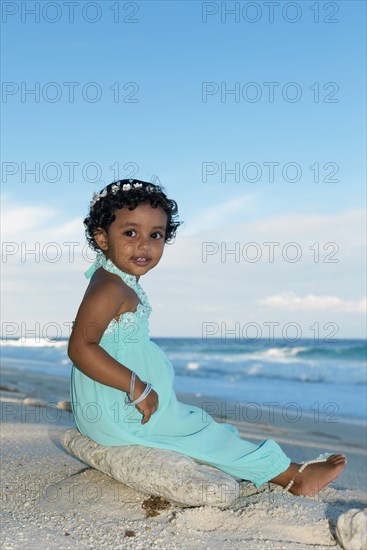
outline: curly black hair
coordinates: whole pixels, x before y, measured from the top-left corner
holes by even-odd
[[[178,207],[175,201],[167,197],[162,186],[139,180],[131,179],[122,179],[114,182],[108,185],[98,194],[94,196],[94,200],[91,203],[89,214],[84,220],[85,231],[87,240],[92,249],[96,251],[100,251],[99,247],[95,241],[94,236],[98,229],[102,229],[107,230],[116,218],[115,211],[124,207],[133,210],[140,205],[148,203],[154,208],[161,207],[167,215],[167,223],[165,237],[165,242],[169,243],[174,239],[177,229],[182,222],[178,220]]]

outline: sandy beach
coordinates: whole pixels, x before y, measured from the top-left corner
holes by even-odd
[[[348,464],[342,476],[315,497],[296,497],[282,493],[280,488],[272,484],[266,484],[258,490],[252,485],[230,508],[223,510],[207,506],[188,508],[171,505],[150,518],[142,504],[149,496],[129,488],[85,464],[67,453],[60,443],[60,434],[74,426],[72,413],[63,407],[62,402],[69,401],[69,381],[63,377],[50,376],[5,368],[2,373],[0,394],[2,421],[1,439],[2,457],[2,549],[127,549],[159,548],[164,549],[263,549],[308,549],[341,548],[335,537],[335,524],[339,515],[352,508],[364,508],[367,502],[366,447],[366,431],[362,421],[334,418],[332,423],[308,414],[295,419],[277,410],[266,410],[257,421],[243,420],[246,404],[224,402],[211,397],[176,393],[181,401],[201,406],[217,420],[234,423],[244,438],[257,443],[269,438],[275,439],[294,461],[310,460],[323,452],[344,452],[348,458]]]

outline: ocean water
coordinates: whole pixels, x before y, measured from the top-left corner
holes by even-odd
[[[198,394],[230,401],[249,404],[242,412],[244,420],[259,420],[259,414],[264,421],[270,418],[272,409],[281,409],[290,421],[302,415],[312,415],[316,422],[337,422],[340,418],[365,419],[366,415],[367,348],[365,339],[341,339],[334,342],[317,342],[305,339],[292,343],[287,340],[262,340],[237,342],[233,340],[181,338],[152,338],[165,352],[175,368],[174,391]],[[1,348],[3,366],[20,370],[26,370],[69,377],[72,368],[67,355],[67,340],[50,341],[29,339],[2,341]],[[209,404],[206,410],[215,414],[217,405]]]

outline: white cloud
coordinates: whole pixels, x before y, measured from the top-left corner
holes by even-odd
[[[8,202],[9,200],[2,198],[2,213],[1,217],[2,237],[2,241],[16,241],[20,239],[24,242],[32,243],[37,242],[49,242],[53,239],[54,240],[71,237],[78,238],[83,234],[83,228],[80,218],[70,219],[66,219],[60,223],[59,220],[65,216],[53,208],[42,206],[17,206]]]
[[[45,227],[47,227],[47,223],[54,218],[56,214],[55,210],[44,207],[28,206],[30,207],[25,206],[21,207],[11,207],[7,209],[3,209],[1,218],[2,234],[6,239],[14,239],[21,235],[23,237],[31,231],[36,231],[38,227],[41,231]]]
[[[260,206],[253,207],[252,197],[247,196],[214,206],[193,220],[188,227],[178,232],[176,242],[167,246],[159,266],[142,279],[141,283],[152,303],[151,334],[159,336],[200,336],[203,322],[227,323],[230,328],[235,322],[274,320],[283,323],[289,322],[290,311],[297,311],[297,321],[310,325],[309,314],[317,321],[330,311],[335,312],[334,319],[350,337],[363,335],[360,312],[364,311],[365,303],[363,299],[365,286],[364,270],[365,252],[365,210],[355,209],[329,215],[281,214],[254,220],[254,213],[262,211]],[[75,261],[69,261],[69,248],[62,246],[62,256],[57,263],[51,263],[43,253],[37,263],[31,254],[23,260],[20,251],[10,256],[3,268],[4,293],[3,297],[4,319],[24,321],[33,326],[35,318],[46,324],[50,319],[62,322],[73,319],[87,283],[83,273],[90,265],[91,251],[83,257],[81,246],[75,248]],[[86,243],[81,218],[76,220],[61,212],[46,207],[17,207],[7,203],[3,240],[24,242],[29,249],[37,242],[69,242]],[[221,255],[221,246],[231,249],[237,241],[242,249],[246,243],[258,242],[263,252],[261,260],[256,263],[246,262],[241,253],[238,263],[233,254]],[[302,259],[297,263],[286,262],[281,252],[284,245],[295,240],[302,247]],[[209,255],[205,262],[201,256],[204,242],[218,243],[218,253]],[[324,260],[333,252],[333,247],[324,250],[323,245],[329,242],[337,243],[337,263],[328,263]],[[262,244],[269,241],[281,243],[275,250],[275,262],[268,262],[268,248]],[[315,242],[319,243],[319,261],[315,261],[315,248],[309,249]],[[343,315],[351,313],[345,323]],[[252,220],[247,218],[246,212],[250,212]]]
[[[192,308],[196,311],[201,312],[220,312],[224,311],[224,308],[219,306],[213,306],[203,305],[203,306]]]
[[[185,230],[185,235],[189,236],[194,235],[206,230],[233,223],[234,219],[241,215],[241,219],[246,216],[246,211],[250,208],[254,208],[257,200],[257,195],[253,193],[225,201],[208,207],[195,217],[191,219],[189,225]]]
[[[347,313],[352,312],[365,312],[367,303],[366,298],[358,300],[346,300],[337,296],[317,295],[309,294],[305,296],[298,296],[294,291],[289,291],[277,295],[273,295],[259,301],[262,304],[278,309],[296,311],[294,310],[305,311],[338,311]]]

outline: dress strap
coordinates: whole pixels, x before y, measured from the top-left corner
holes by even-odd
[[[87,279],[91,278],[96,271],[102,266],[105,270],[117,275],[131,288],[135,291],[142,305],[150,312],[151,308],[147,296],[145,292],[137,281],[135,275],[129,274],[120,270],[111,260],[106,257],[104,253],[98,251],[95,261],[84,274]]]
[[[87,279],[91,278],[97,269],[98,269],[102,266],[103,266],[106,259],[105,255],[102,253],[97,253],[97,255],[95,261],[84,274]]]

